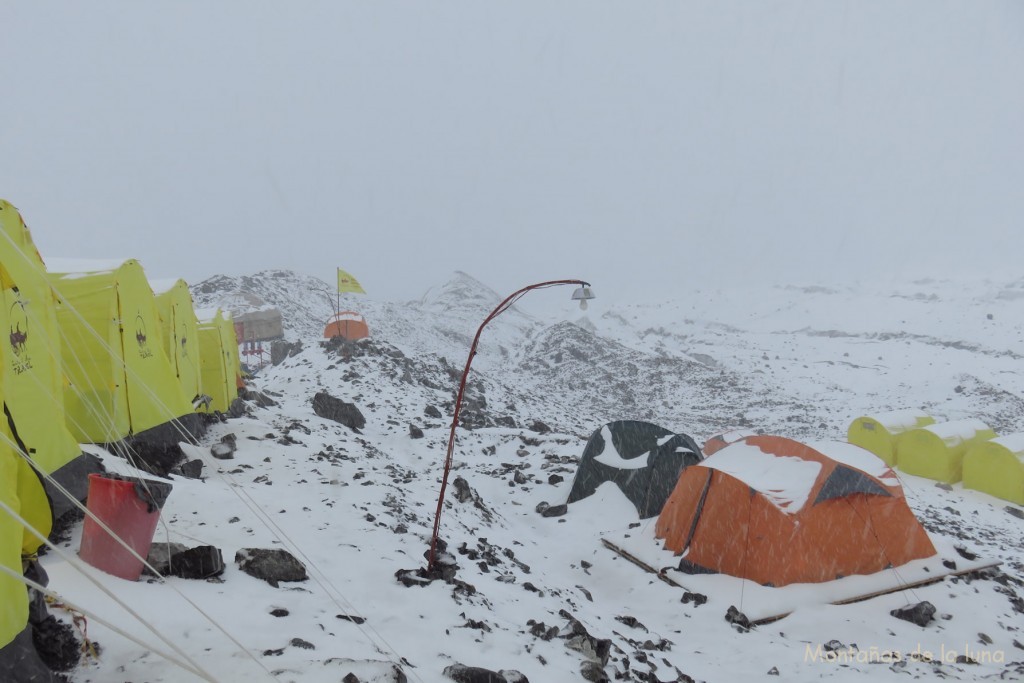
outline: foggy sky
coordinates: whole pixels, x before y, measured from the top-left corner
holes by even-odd
[[[193,283],[217,273],[236,275],[282,267],[332,280],[336,265],[348,269],[375,297],[414,299],[460,268],[504,294],[538,280],[582,277],[609,299],[684,297],[689,289],[734,281],[815,283],[917,277],[1018,276],[1024,212],[1024,2],[922,0],[613,2],[598,1],[454,2],[323,1],[25,2],[1,1],[0,195],[20,208],[44,257],[137,257],[152,278],[182,277]]]

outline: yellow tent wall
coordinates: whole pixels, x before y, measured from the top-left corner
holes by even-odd
[[[859,417],[850,424],[847,435],[848,442],[870,451],[890,466],[896,466],[896,445],[900,436],[910,430],[934,424],[935,420],[929,416],[920,412],[911,410],[900,410]]]
[[[185,396],[193,400],[202,393],[198,323],[189,289],[184,280],[178,279],[166,286],[161,283],[153,283],[159,313],[161,320],[161,328],[165,351],[174,369]]]
[[[220,319],[215,321],[221,328],[221,333],[224,340],[228,363],[229,374],[232,385],[231,396],[236,397],[241,384],[241,362],[239,350],[239,345],[232,315],[222,313]]]
[[[966,452],[963,461],[963,487],[980,491],[999,498],[1013,502],[1019,505],[1024,505],[1024,433],[1003,436],[975,445]]]
[[[907,473],[951,484],[961,480],[963,458],[968,449],[980,443],[996,437],[996,433],[976,418],[956,421],[936,424],[907,431],[900,439],[897,446],[897,462],[899,469]]]
[[[6,201],[0,199],[0,262],[2,266],[2,314],[9,324],[1,329],[10,331],[9,343],[0,344],[0,357],[3,363],[3,392],[20,436],[35,463],[47,474],[52,474],[79,456],[82,452],[78,443],[59,418],[65,414],[64,383],[61,367],[59,335],[56,314],[56,301],[43,264],[21,215]],[[7,422],[2,420],[3,429],[9,433]]]
[[[57,310],[63,345],[63,367],[71,385],[65,394],[69,428],[80,441],[98,443],[112,443],[192,413],[191,403],[185,396],[161,343],[160,322],[155,298],[140,264],[134,260],[127,260],[106,270],[66,270],[67,264],[54,267],[49,277],[61,302]]]
[[[237,395],[237,378],[240,371],[240,362],[236,337],[233,324],[229,318],[225,318],[221,310],[200,311],[199,336],[203,393],[211,397],[212,401],[210,407],[212,411],[227,412],[231,403]]]
[[[28,598],[25,585],[16,579],[5,574],[0,574],[0,647],[6,646],[26,627],[28,616]],[[0,510],[0,565],[12,570],[18,574],[22,574],[22,536],[24,532],[23,526],[4,510]],[[0,445],[0,499],[20,514],[20,505],[17,493],[17,457],[5,443]]]
[[[38,475],[5,437],[0,442],[0,499],[34,528],[44,537],[50,533],[52,520],[48,501]],[[26,629],[28,617],[28,596],[25,585],[21,581],[0,572],[0,649],[4,648]],[[42,542],[5,509],[0,509],[0,564],[18,574],[23,572],[22,556],[36,553]]]

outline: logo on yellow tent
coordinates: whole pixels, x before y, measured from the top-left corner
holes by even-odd
[[[12,350],[11,369],[16,374],[20,374],[33,368],[28,351],[29,319],[23,302],[19,299],[13,303],[9,312],[9,342]]]
[[[186,358],[188,357],[187,334],[187,327],[183,322],[182,327],[182,332],[180,338],[181,353],[181,357]]]
[[[136,336],[136,340],[139,347],[139,354],[141,358],[148,358],[153,355],[148,345],[146,325],[144,320],[141,315],[137,315],[135,328]]]

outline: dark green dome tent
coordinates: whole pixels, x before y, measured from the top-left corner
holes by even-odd
[[[702,458],[700,449],[689,435],[674,433],[653,423],[631,420],[621,420],[608,423],[592,434],[585,447],[567,502],[571,504],[592,495],[600,485],[608,481],[614,482],[636,508],[641,520],[657,516],[671,493],[681,473],[687,466],[699,463]]]

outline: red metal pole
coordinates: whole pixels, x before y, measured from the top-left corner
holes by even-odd
[[[452,463],[456,431],[469,371],[484,327],[506,310],[517,300],[531,290],[561,285],[590,286],[589,283],[579,280],[556,280],[534,284],[523,288],[508,296],[486,317],[479,327],[473,340],[458,389],[450,431],[441,485],[436,509],[427,567],[428,572],[433,569],[436,561],[436,548],[443,502]]]

